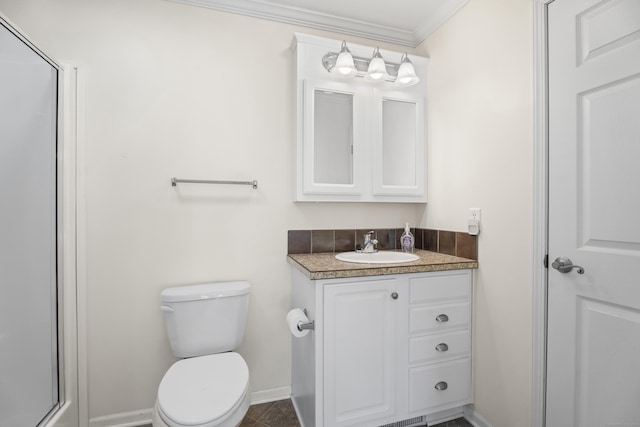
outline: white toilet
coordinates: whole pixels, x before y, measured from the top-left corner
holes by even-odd
[[[240,345],[243,338],[248,309],[250,285],[247,281],[218,282],[169,288],[162,291],[161,298],[165,324],[172,351],[176,357],[185,358],[173,364],[165,374],[159,386],[152,422],[154,427],[234,427],[240,424],[248,409],[250,400],[248,368],[243,358],[237,353],[231,351]]]

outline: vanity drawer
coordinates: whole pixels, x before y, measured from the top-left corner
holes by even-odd
[[[409,361],[410,365],[438,362],[449,359],[459,357],[467,357],[470,353],[471,349],[470,330],[463,330],[444,334],[430,335],[411,338],[409,341]]]
[[[456,361],[410,369],[409,374],[409,408],[410,412],[429,410],[433,409],[442,410],[470,403],[471,387],[471,363],[469,357]]]
[[[424,333],[443,331],[454,328],[465,327],[470,324],[471,316],[470,301],[451,304],[446,304],[435,306],[419,306],[410,308],[409,330],[412,335]]]
[[[410,304],[415,304],[441,302],[449,300],[470,299],[471,295],[471,274],[468,270],[454,273],[451,272],[436,274],[426,277],[417,277],[410,279]]]

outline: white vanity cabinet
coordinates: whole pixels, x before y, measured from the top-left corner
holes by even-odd
[[[295,85],[296,133],[296,201],[426,202],[426,152],[425,109],[427,58],[409,55],[421,82],[411,87],[400,87],[391,82],[370,82],[361,77],[345,79],[330,74],[321,64],[324,54],[340,51],[340,41],[296,33],[293,49]],[[354,57],[370,58],[375,47],[348,43]],[[403,52],[380,50],[387,63],[399,63]]]
[[[427,422],[462,413],[462,406],[471,402],[471,304],[472,270],[404,274],[336,279],[311,280],[293,267],[292,300],[294,307],[306,308],[310,319],[314,321],[315,330],[303,337],[292,339],[292,398],[303,427],[343,427],[404,426],[423,425]]]

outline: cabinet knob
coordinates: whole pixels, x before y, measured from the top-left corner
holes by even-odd
[[[446,314],[441,314],[437,316],[435,320],[440,323],[448,322],[449,318]]]
[[[442,382],[438,382],[435,386],[435,389],[441,391],[447,390],[448,386],[447,382],[441,381]]]
[[[391,295],[391,298],[395,300],[398,299],[398,295],[399,296],[397,292],[393,292]]]
[[[444,352],[448,351],[448,345],[445,343],[439,343],[435,348],[436,351],[440,352]]]

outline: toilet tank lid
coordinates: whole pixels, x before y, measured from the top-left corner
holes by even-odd
[[[190,301],[229,297],[234,296],[243,295],[250,292],[250,283],[247,281],[228,281],[224,282],[213,282],[167,288],[161,292],[161,302],[171,302]]]

